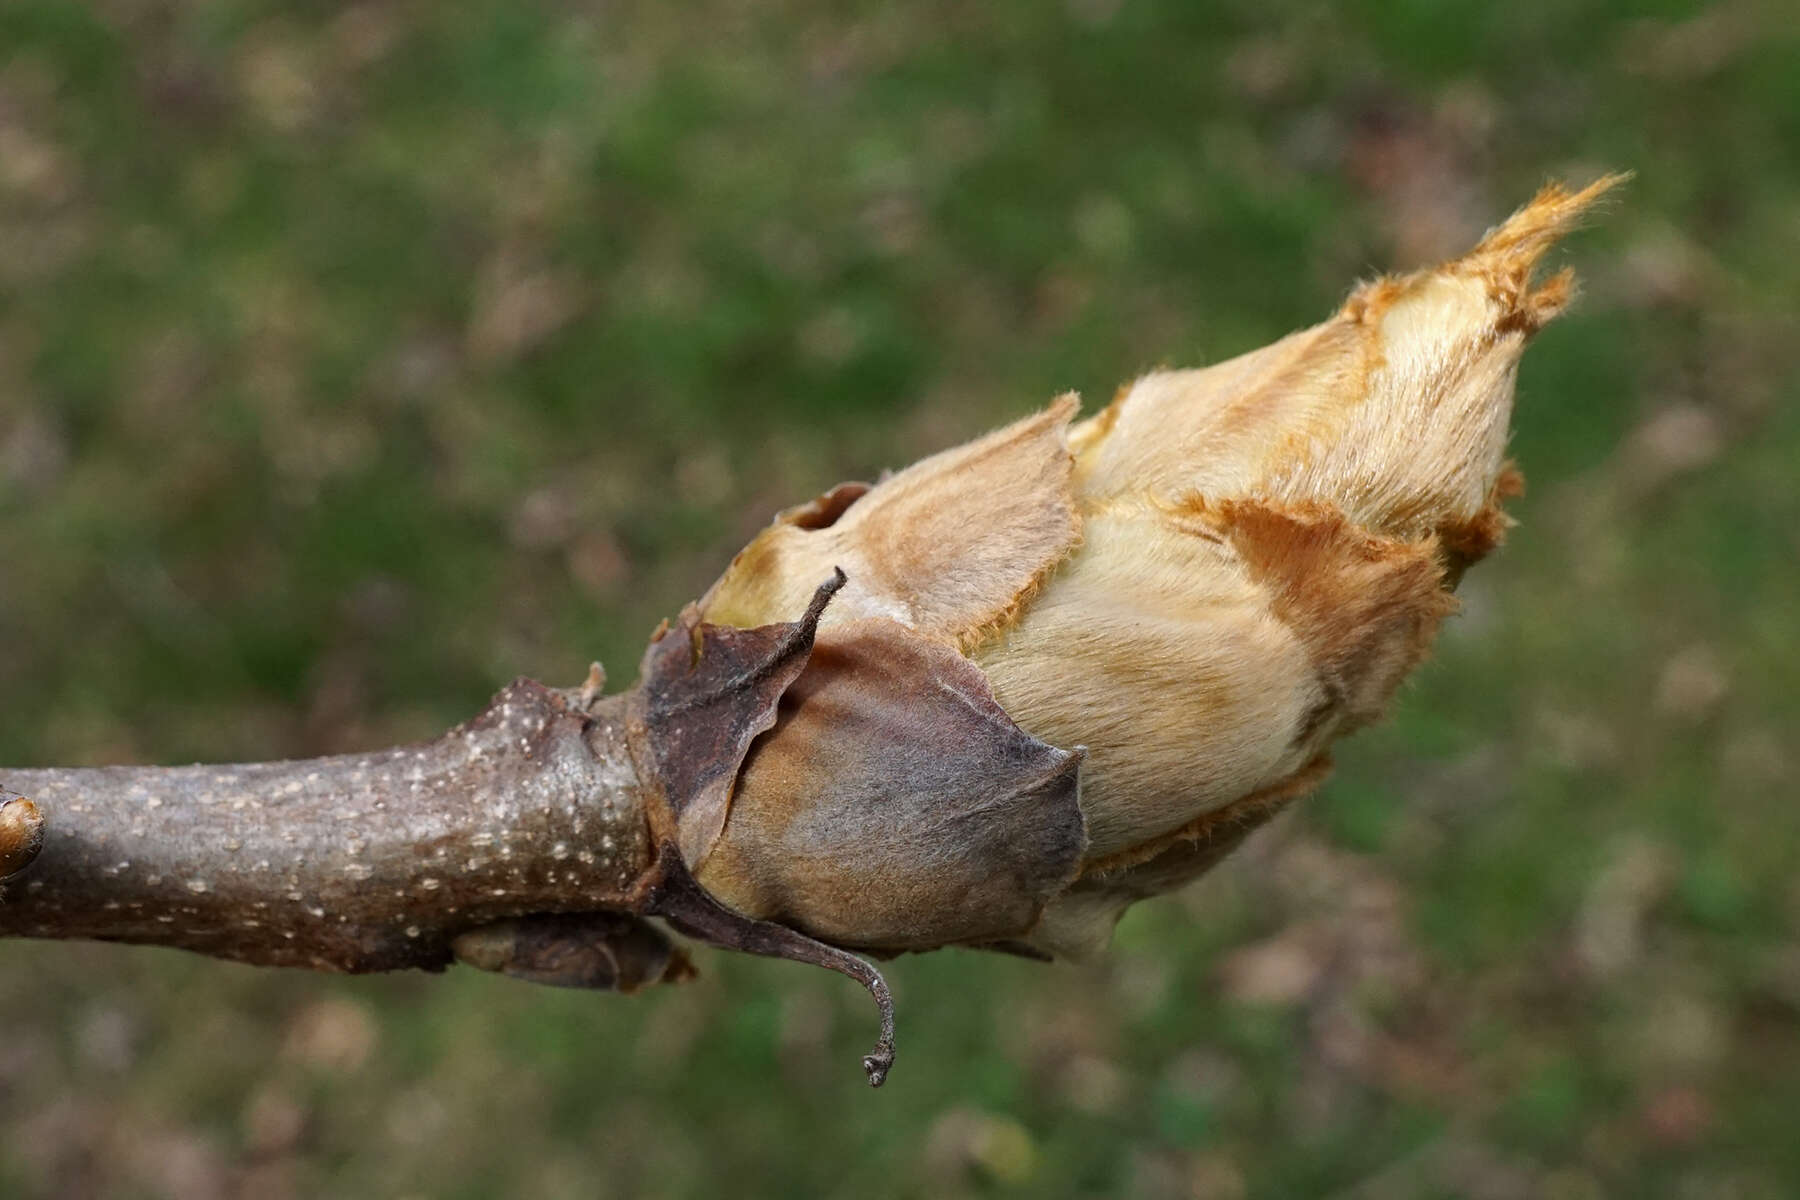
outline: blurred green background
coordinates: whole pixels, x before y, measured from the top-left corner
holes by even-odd
[[[1328,314],[1356,278],[1453,254],[1549,178],[1634,168],[1638,180],[1558,257],[1581,268],[1587,295],[1525,358],[1514,449],[1532,484],[1510,546],[1464,583],[1465,609],[1386,725],[1342,747],[1336,779],[1190,892],[1134,911],[1103,961],[1057,968],[956,951],[895,962],[902,1055],[888,1088],[870,1093],[855,1063],[874,1027],[865,996],[822,971],[704,954],[699,983],[632,999],[537,989],[472,973],[354,980],[249,970],[168,952],[76,945],[0,944],[0,1196],[533,1196],[1782,1197],[1800,1192],[1800,383],[1800,22],[1792,2],[1285,3],[503,3],[4,0],[0,7],[0,762],[22,764],[260,758],[360,749],[437,732],[520,672],[569,686],[600,656],[622,686],[652,625],[699,591],[775,508],[979,432],[1074,387],[1095,407],[1145,367],[1213,362]]]

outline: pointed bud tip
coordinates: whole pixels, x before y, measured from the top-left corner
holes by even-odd
[[[1498,335],[1520,335],[1501,340],[1515,360],[1527,339],[1566,308],[1576,292],[1576,273],[1566,267],[1534,286],[1532,275],[1546,251],[1609,191],[1631,177],[1615,172],[1577,191],[1553,181],[1503,223],[1490,230],[1467,254],[1433,268],[1379,277],[1356,287],[1339,314],[1352,323],[1378,329],[1389,358],[1397,345],[1416,343],[1421,334],[1435,345],[1425,353],[1450,362],[1493,343]]]
[[[1632,178],[1629,172],[1608,173],[1580,190],[1572,190],[1558,180],[1545,185],[1532,200],[1491,231],[1466,255],[1442,267],[1444,271],[1477,277],[1486,283],[1491,297],[1507,309],[1512,322],[1531,332],[1562,311],[1574,293],[1574,272],[1562,270],[1534,290],[1530,287],[1532,272],[1546,251],[1574,227],[1602,196]]]

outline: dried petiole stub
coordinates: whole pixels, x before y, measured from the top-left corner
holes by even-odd
[[[1084,421],[1073,398],[869,485],[846,484],[777,517],[647,649],[635,687],[607,697],[602,672],[566,693],[520,680],[477,718],[427,744],[341,758],[221,767],[0,770],[0,784],[34,796],[0,795],[1,936],[86,937],[173,945],[248,962],[362,972],[461,963],[537,982],[627,991],[692,973],[653,919],[710,944],[813,962],[860,980],[882,1006],[882,1039],[864,1066],[878,1084],[893,1061],[893,1010],[883,978],[864,958],[961,944],[1055,959],[1098,951],[1129,904],[1189,883],[1284,805],[1326,778],[1332,742],[1377,718],[1454,607],[1452,587],[1507,531],[1501,503],[1521,485],[1505,458],[1516,365],[1528,340],[1571,299],[1570,272],[1532,281],[1540,257],[1617,178],[1574,191],[1551,185],[1460,260],[1359,286],[1330,320],[1223,364],[1145,375]]]

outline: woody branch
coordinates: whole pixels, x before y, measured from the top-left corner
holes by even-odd
[[[625,697],[605,697],[587,705],[582,694],[520,681],[503,690],[480,716],[430,742],[371,753],[292,761],[222,766],[0,769],[0,784],[42,816],[42,849],[12,876],[0,908],[0,937],[81,938],[174,946],[249,963],[360,972],[444,966],[461,931],[526,914],[590,911],[618,902],[650,860],[637,774],[625,742]]]

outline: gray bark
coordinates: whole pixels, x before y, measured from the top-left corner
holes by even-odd
[[[173,946],[249,963],[355,972],[444,967],[460,934],[515,917],[624,908],[653,857],[639,775],[626,744],[626,698],[556,691],[522,679],[501,692],[480,716],[431,742],[365,754],[228,766],[0,769],[0,787],[34,801],[43,821],[43,843],[35,859],[8,880],[0,909],[0,937],[83,938]]]

